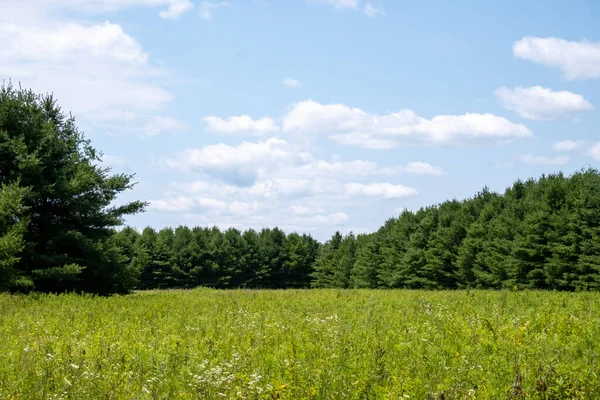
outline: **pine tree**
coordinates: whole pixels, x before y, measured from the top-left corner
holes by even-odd
[[[23,235],[27,228],[28,220],[25,216],[26,210],[23,204],[23,199],[27,191],[15,183],[8,185],[1,184],[0,189],[0,291],[5,291],[10,289],[17,290],[31,290],[32,284],[27,278],[23,279],[19,271],[16,267],[20,259],[19,256],[24,247],[24,240]]]
[[[316,259],[315,264],[314,271],[311,275],[311,286],[317,288],[321,288],[336,287],[333,278],[339,259],[340,254],[338,251],[341,245],[343,238],[340,232],[336,231],[329,241],[328,241],[322,245]]]
[[[110,175],[110,169],[101,166],[101,156],[76,128],[74,119],[63,114],[53,96],[38,96],[30,91],[14,90],[10,85],[0,88],[0,184],[16,184],[27,189],[22,203],[29,220],[24,236],[24,247],[16,266],[21,282],[28,281],[35,289],[43,291],[57,291],[80,290],[101,293],[126,292],[136,283],[135,271],[122,262],[122,258],[112,239],[114,228],[122,224],[124,215],[140,212],[146,204],[137,201],[118,206],[112,205],[117,195],[133,186],[131,175],[120,174]]]
[[[378,272],[381,266],[382,260],[382,256],[380,251],[379,236],[377,233],[369,235],[358,235],[356,242],[356,260],[351,272],[351,286],[355,288],[377,288],[379,285],[378,276]]]

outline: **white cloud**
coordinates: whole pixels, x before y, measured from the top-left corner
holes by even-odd
[[[418,175],[436,175],[438,176],[445,175],[441,167],[437,166],[433,166],[428,163],[422,162],[411,162],[406,165],[400,168],[399,170]]]
[[[301,83],[297,80],[293,78],[283,78],[282,80],[282,84],[287,88],[299,88],[301,87]]]
[[[162,11],[158,14],[163,18],[168,19],[176,19],[180,17],[180,16],[193,8],[193,3],[188,0],[184,0],[180,1],[172,2],[168,8],[168,9]]]
[[[153,200],[150,201],[150,208],[164,212],[187,212],[198,209],[204,210],[214,215],[249,215],[257,211],[259,204],[255,202],[251,203],[236,201],[228,202],[210,197],[196,196],[176,196],[163,199]]]
[[[374,18],[378,16],[384,14],[384,10],[376,7],[370,2],[362,3],[361,0],[306,0],[309,2],[314,2],[323,4],[327,4],[333,7],[337,10],[346,10],[361,11],[370,18]]]
[[[213,2],[209,1],[204,1],[200,7],[200,17],[205,20],[209,20],[212,19],[212,12],[217,9],[219,8],[226,7],[230,5],[230,3],[226,1]]]
[[[237,195],[241,193],[241,188],[237,186],[220,183],[214,183],[203,181],[194,181],[192,182],[174,182],[170,184],[174,189],[189,194],[199,194],[211,196],[213,197],[219,195],[229,197]]]
[[[257,182],[250,188],[248,193],[252,196],[271,198],[278,198],[282,196],[289,197],[297,197],[317,195],[331,192],[335,190],[331,181],[324,182],[320,180],[313,180],[292,178],[288,178],[281,174],[282,177],[274,177],[263,179]]]
[[[126,34],[120,26],[107,21],[102,24],[85,26],[77,23],[60,24],[53,27],[29,27],[12,24],[4,24],[0,25],[1,36],[5,38],[2,60],[21,60],[29,62],[61,62],[67,55],[71,57],[80,56],[90,56],[101,59],[105,58],[112,59],[118,62],[135,65],[144,64],[147,60],[147,55],[142,49],[141,45],[132,37]]]
[[[360,160],[327,162],[323,160],[313,160],[312,162],[297,166],[282,168],[281,173],[287,176],[299,177],[308,179],[318,177],[356,176],[389,175],[396,173],[392,168],[381,168],[376,162]]]
[[[582,96],[568,91],[552,91],[551,89],[537,86],[527,88],[517,87],[513,89],[502,87],[496,91],[496,95],[501,101],[505,108],[518,112],[522,117],[530,119],[549,120],[571,115],[578,112],[588,111],[594,108],[591,103]]]
[[[364,7],[363,8],[363,12],[370,18],[374,18],[378,16],[379,15],[383,15],[385,12],[381,9],[375,7],[370,3],[366,3]]]
[[[558,68],[562,70],[566,78],[570,80],[596,78],[600,78],[600,42],[593,42],[585,41],[575,42],[553,37],[524,37],[513,44],[513,52],[514,56],[522,59],[529,60],[548,67]]]
[[[151,200],[149,208],[161,211],[172,212],[182,212],[191,210],[194,204],[194,199],[190,197],[180,196],[166,199]]]
[[[226,133],[247,133],[257,135],[274,133],[280,130],[288,134],[323,134],[340,143],[367,148],[386,149],[405,144],[462,144],[468,141],[484,141],[499,142],[531,137],[532,133],[525,125],[513,123],[504,118],[490,114],[439,115],[429,119],[420,117],[413,110],[403,110],[396,113],[379,115],[341,104],[323,104],[310,100],[293,104],[289,111],[283,116],[281,127],[273,118],[265,117],[255,120],[247,115],[231,116],[225,120],[219,117],[209,116],[204,118],[208,131]]]
[[[439,115],[429,119],[422,118],[411,110],[403,110],[397,113],[378,115],[341,104],[323,104],[309,100],[294,104],[293,108],[283,117],[283,128],[284,132],[315,133],[329,134],[330,138],[344,144],[353,145],[368,148],[389,148],[402,144],[420,143],[431,144],[462,143],[470,140],[501,141],[531,137],[532,133],[525,125],[512,123],[507,119],[490,114]]]
[[[340,160],[331,162],[316,159],[309,153],[301,151],[282,139],[271,138],[256,142],[244,142],[236,146],[221,144],[209,145],[199,148],[190,148],[161,160],[161,164],[168,169],[199,172],[236,184],[253,185],[254,194],[263,193],[264,197],[280,194],[290,195],[309,192],[311,193],[327,191],[318,187],[327,187],[332,181],[351,178],[364,178],[374,176],[393,176],[405,173],[420,175],[444,175],[442,169],[424,162],[411,162],[405,165],[393,167],[383,167],[372,161],[357,160],[345,161]]]
[[[529,165],[563,165],[569,162],[569,158],[566,156],[558,156],[551,158],[540,156],[524,155],[518,158],[520,162]]]
[[[433,166],[428,163],[422,162],[411,162],[405,165],[394,167],[381,167],[376,162],[361,160],[328,162],[323,160],[315,160],[309,163],[291,168],[283,168],[281,172],[288,176],[304,177],[305,178],[329,176],[330,177],[346,176],[351,177],[366,177],[380,175],[385,175],[389,176],[404,173],[408,173],[418,175],[445,175],[441,167]]]
[[[316,223],[326,225],[341,225],[349,220],[349,216],[341,212],[336,212],[338,213],[334,213],[327,215],[318,215],[312,218]]]
[[[143,134],[155,133],[169,121],[169,130],[183,124],[159,113],[172,99],[171,93],[159,82],[169,74],[163,69],[152,66],[148,54],[136,39],[125,32],[121,26],[110,22],[95,24],[69,21],[52,14],[43,7],[50,7],[49,2],[25,0],[18,3],[18,8],[5,7],[8,11],[0,17],[0,76],[20,82],[24,88],[30,88],[39,93],[54,93],[64,110],[74,114],[80,126],[90,130],[117,132],[137,132]],[[116,7],[120,4],[83,1],[79,3],[63,1],[56,4],[57,8],[74,7]],[[141,6],[151,3],[139,2]]]
[[[415,189],[401,185],[395,185],[388,183],[374,183],[368,184],[354,183],[350,183],[345,186],[347,195],[352,196],[358,196],[379,197],[388,199],[393,198],[398,198],[416,195],[418,193]]]
[[[316,0],[322,3],[328,4],[332,6],[337,9],[357,9],[359,4],[359,0]]]
[[[163,165],[168,168],[185,171],[194,171],[219,176],[221,179],[243,185],[251,184],[267,168],[271,166],[292,163],[302,159],[305,155],[301,153],[294,153],[286,141],[274,138],[256,143],[244,142],[237,146],[231,146],[223,144],[210,145],[200,148],[191,148],[172,157],[163,158]]]
[[[588,155],[596,160],[600,161],[600,142],[596,142],[588,151]]]
[[[20,7],[26,7],[36,11],[40,9],[56,11],[57,10],[75,11],[86,14],[101,14],[112,13],[124,9],[138,7],[150,7],[163,8],[159,13],[160,17],[167,19],[176,19],[183,14],[193,8],[193,3],[189,0],[19,0],[18,2]],[[8,7],[3,5],[4,10]],[[18,6],[11,4],[10,6]]]
[[[562,141],[557,142],[553,145],[553,149],[557,151],[571,151],[575,150],[579,148],[583,145],[583,141],[579,140],[574,141],[572,140],[564,140]]]
[[[279,127],[272,118],[265,117],[255,120],[247,115],[243,115],[239,116],[234,116],[230,117],[226,120],[215,116],[209,116],[202,119],[206,124],[206,128],[209,132],[232,134],[237,133],[245,133],[255,135],[262,135],[272,133],[279,131]]]
[[[219,226],[258,227],[276,224],[292,230],[310,231],[327,230],[327,226],[344,224],[348,217],[347,212],[364,203],[364,197],[369,197],[372,202],[415,195],[417,190],[394,182],[396,177],[406,173],[427,174],[440,174],[442,169],[423,162],[412,162],[399,166],[385,167],[371,161],[355,160],[346,161],[335,156],[333,161],[316,160],[312,155],[302,152],[282,139],[272,138],[268,140],[232,146],[222,144],[190,149],[162,160],[163,166],[183,171],[197,171],[203,174],[205,180],[188,182],[173,182],[165,189],[164,197],[151,201],[151,210],[177,213],[176,218],[195,214],[194,221],[204,224],[217,221]],[[371,182],[375,177],[386,177],[386,181]],[[196,218],[204,214],[202,221]]]
[[[309,215],[313,212],[312,211],[309,207],[301,205],[291,205],[290,208],[292,215],[299,216],[304,216]]]

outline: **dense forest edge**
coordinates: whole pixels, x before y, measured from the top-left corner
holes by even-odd
[[[51,95],[43,96],[9,86],[0,87],[0,291],[87,292],[102,294],[126,293],[134,289],[209,287],[220,288],[389,288],[459,289],[463,288],[577,290],[598,290],[600,286],[600,172],[590,167],[568,176],[558,173],[516,182],[503,193],[495,193],[485,188],[469,199],[448,201],[412,212],[407,210],[389,220],[375,233],[343,236],[338,232],[322,245],[307,234],[286,233],[279,229],[246,230],[188,227],[137,230],[123,226],[125,216],[142,212],[147,203],[139,201],[114,206],[117,195],[134,187],[133,174],[111,174],[110,168],[102,167],[102,156],[76,127],[73,117],[65,115]]]

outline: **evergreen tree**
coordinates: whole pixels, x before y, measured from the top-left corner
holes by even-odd
[[[123,216],[141,211],[145,204],[137,201],[118,206],[112,205],[118,194],[132,187],[132,176],[123,174],[110,175],[110,169],[101,166],[101,156],[76,128],[74,119],[63,114],[53,96],[38,96],[29,91],[13,89],[11,85],[0,88],[0,184],[15,184],[28,189],[23,195],[22,204],[29,222],[23,236],[25,245],[15,266],[20,283],[26,282],[37,290],[50,291],[81,290],[100,293],[125,292],[132,288],[136,280],[135,271],[125,264],[112,238],[115,227],[123,224]]]
[[[1,184],[0,189],[0,292],[11,289],[16,290],[27,290],[31,289],[30,281],[26,278],[23,280],[20,275],[20,271],[16,267],[19,261],[19,255],[24,247],[24,240],[23,235],[27,228],[28,220],[25,216],[26,210],[23,204],[23,199],[27,191],[16,184],[7,185]]]
[[[289,288],[299,288],[306,287],[310,284],[309,277],[312,272],[312,265],[314,261],[311,246],[312,243],[308,240],[308,236],[301,236],[296,233],[290,233],[285,240],[285,249],[286,259],[284,262],[284,269],[286,277],[285,286]]]
[[[352,232],[344,237],[337,251],[338,255],[334,258],[338,261],[333,264],[333,272],[331,284],[333,287],[340,288],[349,288],[351,285],[351,273],[356,260],[356,239]]]
[[[351,279],[353,288],[376,288],[379,286],[378,275],[378,271],[381,267],[382,263],[382,255],[380,251],[380,241],[378,233],[368,235],[358,235],[356,243],[356,260],[351,272]]]
[[[332,238],[324,244],[321,247],[315,262],[314,272],[311,275],[311,286],[317,288],[335,287],[334,275],[339,261],[339,249],[343,240],[343,238],[340,232],[336,231]]]

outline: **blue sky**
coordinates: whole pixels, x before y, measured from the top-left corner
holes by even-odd
[[[80,128],[105,155],[105,162],[119,172],[136,173],[137,186],[120,200],[143,199],[151,202],[146,213],[127,219],[136,228],[190,225],[248,228],[280,226],[287,231],[309,232],[322,241],[335,231],[371,232],[405,208],[414,209],[448,199],[469,197],[486,185],[500,192],[517,179],[600,166],[600,3],[593,1],[500,1],[278,0],[201,1],[191,0],[23,0],[3,3],[0,18],[0,77],[40,92],[53,92],[66,111],[72,111]]]

